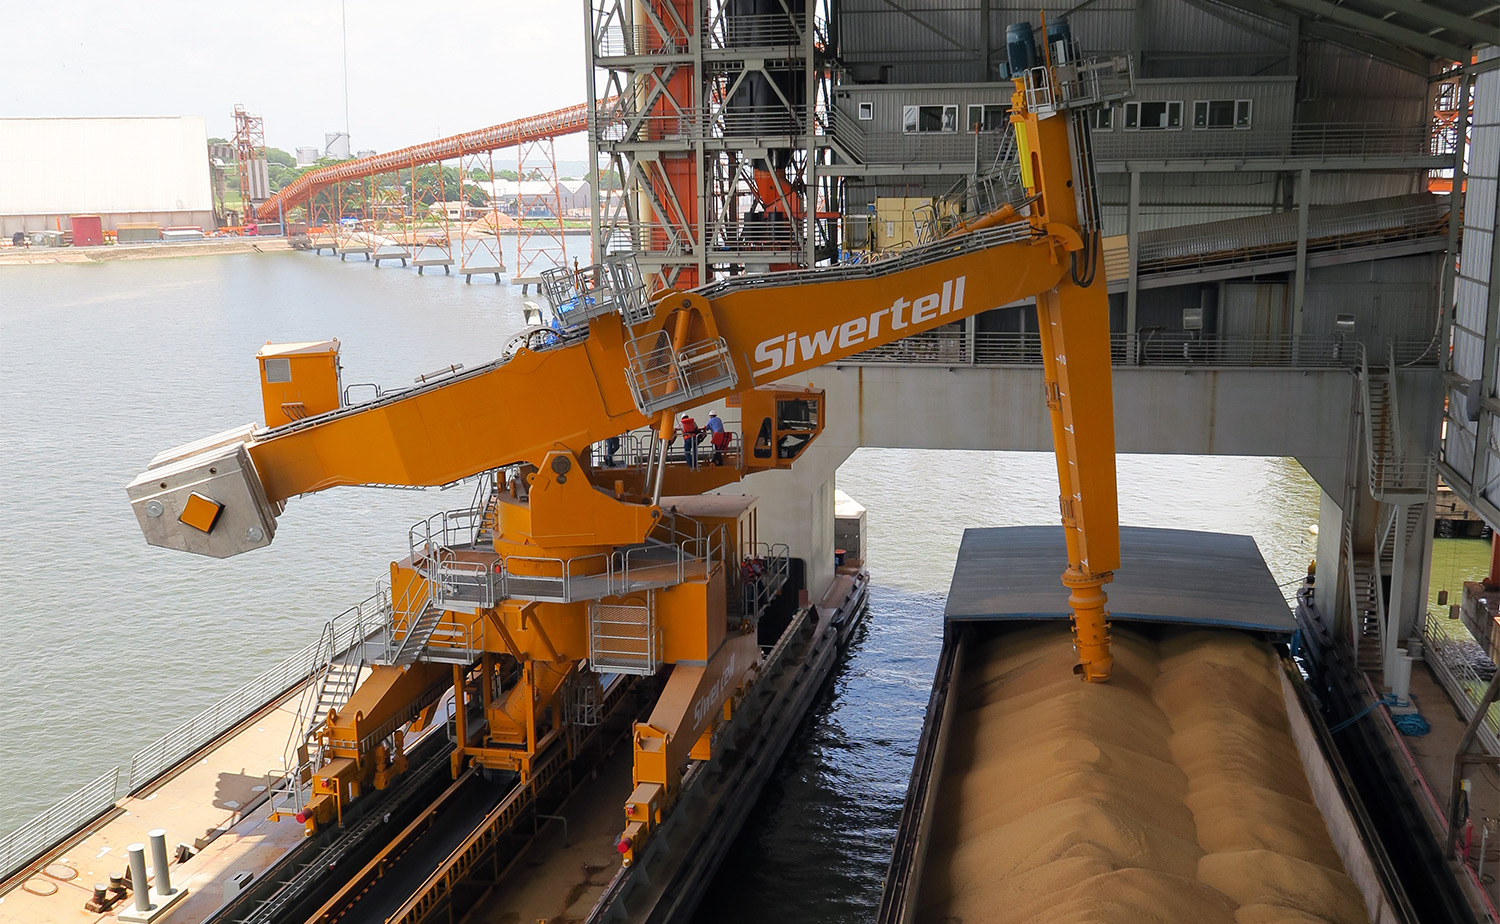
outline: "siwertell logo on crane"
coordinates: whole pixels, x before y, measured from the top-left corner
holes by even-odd
[[[737,655],[732,652],[727,665],[723,669],[719,677],[707,693],[695,702],[693,710],[694,725],[701,724],[710,712],[714,710],[721,702],[728,685],[733,678]]]
[[[773,337],[757,344],[754,354],[758,367],[753,370],[755,376],[763,376],[797,363],[813,361],[832,352],[835,346],[842,350],[867,342],[900,339],[899,332],[911,326],[924,324],[936,318],[962,310],[966,276],[960,276],[942,284],[941,291],[927,294],[911,301],[898,297],[890,307],[877,310],[864,317],[857,317],[823,330],[803,334],[795,330],[783,336]],[[882,319],[889,317],[889,332],[882,336]]]

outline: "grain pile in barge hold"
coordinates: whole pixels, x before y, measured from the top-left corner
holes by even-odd
[[[976,650],[957,700],[954,731],[919,908],[920,920],[1032,922],[1039,924],[1106,920],[1120,924],[1168,920],[1215,924],[1358,924],[1368,920],[1361,894],[1347,875],[1321,820],[1291,736],[1275,658],[1267,644],[1237,632],[1196,630],[1116,631],[1114,673],[1110,686],[1080,684],[1068,671],[1075,657],[1066,625],[1053,624],[1004,633]]]

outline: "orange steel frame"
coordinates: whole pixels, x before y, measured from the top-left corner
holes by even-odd
[[[251,163],[265,158],[264,122],[260,116],[249,114],[241,104],[234,107],[235,135],[234,142],[243,214],[242,218],[247,217],[252,206],[250,180]],[[256,210],[256,215],[261,221],[279,217],[278,208],[262,206]]]
[[[518,280],[534,278],[542,269],[568,266],[558,174],[553,136],[522,141],[517,147],[517,167],[518,183],[538,180],[550,183],[551,194],[529,197],[522,194],[518,185],[516,198],[517,222],[515,275]],[[551,218],[532,221],[529,212],[534,206],[543,206],[550,214]]]

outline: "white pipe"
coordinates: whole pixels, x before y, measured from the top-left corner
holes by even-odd
[[[1414,659],[1407,654],[1405,649],[1399,649],[1394,660],[1394,667],[1391,683],[1392,692],[1398,705],[1407,705],[1410,701],[1410,686],[1412,667]]]

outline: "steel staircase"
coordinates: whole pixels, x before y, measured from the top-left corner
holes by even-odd
[[[318,691],[312,715],[306,729],[309,740],[326,718],[330,710],[341,710],[357,687],[363,667],[362,659],[352,649],[344,658],[336,658],[325,665],[318,686]]]
[[[1395,442],[1392,407],[1392,385],[1389,371],[1367,370],[1365,380],[1367,411],[1367,448],[1372,466],[1379,472],[1384,469],[1380,463],[1395,456],[1397,449]],[[1372,479],[1372,490],[1384,487]]]
[[[1395,361],[1393,346],[1388,344],[1384,368],[1375,368],[1370,365],[1363,349],[1360,350],[1360,373],[1365,447],[1368,463],[1369,490],[1376,500],[1401,505],[1424,505],[1429,499],[1435,485],[1435,462],[1430,455],[1414,460],[1407,457],[1403,449],[1401,426],[1394,387]]]
[[[308,689],[313,692],[302,696],[297,718],[282,758],[288,772],[271,786],[270,799],[274,818],[295,815],[306,802],[312,772],[323,763],[323,739],[320,734],[330,710],[342,710],[357,688],[364,669],[370,662],[370,649],[380,644],[374,640],[388,623],[389,595],[383,589],[326,623],[318,643],[313,648],[313,662]]]
[[[1344,552],[1347,557],[1353,641],[1359,670],[1383,671],[1389,633],[1399,631],[1399,613],[1387,613],[1385,579],[1393,574],[1391,593],[1403,596],[1397,551],[1418,540],[1435,486],[1435,462],[1430,455],[1412,462],[1405,454],[1395,388],[1396,361],[1393,348],[1388,345],[1383,367],[1371,367],[1362,346],[1359,352],[1361,426],[1367,465],[1367,486],[1371,497],[1379,504],[1372,549],[1356,552],[1349,525],[1345,523]]]
[[[440,608],[429,598],[423,608],[412,621],[399,643],[388,658],[388,663],[397,666],[409,665],[419,659],[442,620],[445,611]]]
[[[1383,604],[1376,572],[1369,561],[1354,561],[1352,568],[1353,574],[1350,588],[1351,611],[1355,620],[1354,630],[1357,668],[1363,671],[1380,671],[1383,663]]]

